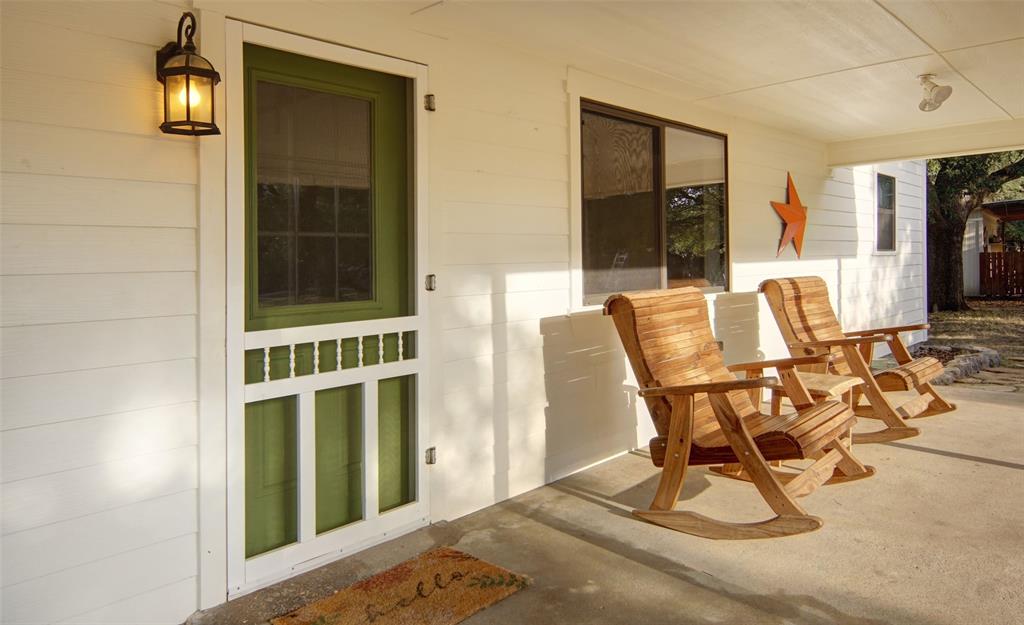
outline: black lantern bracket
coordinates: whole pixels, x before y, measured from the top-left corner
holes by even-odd
[[[194,39],[197,27],[197,20],[193,12],[184,12],[178,23],[176,41],[169,42],[156,52],[156,76],[159,82],[164,85],[164,122],[159,126],[162,132],[170,134],[190,135],[194,136],[220,134],[213,117],[214,111],[213,100],[214,96],[213,87],[220,82],[220,76],[209,61],[198,54]],[[171,118],[172,108],[169,104],[168,77],[183,76],[184,84],[183,109],[176,112],[185,114]],[[198,113],[193,110],[193,101],[191,93],[193,88],[206,90],[202,100],[207,103]],[[197,85],[193,79],[201,79]]]
[[[177,28],[177,40],[166,43],[161,49],[156,52],[156,74],[159,82],[165,83],[164,68],[168,60],[174,56],[186,53],[195,54],[197,50],[194,41],[194,37],[197,24],[194,14],[190,12],[184,12],[179,21]],[[182,43],[183,34],[186,42]]]

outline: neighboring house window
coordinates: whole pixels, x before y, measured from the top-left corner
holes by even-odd
[[[896,181],[894,177],[883,174],[877,174],[876,195],[876,251],[892,252],[896,250]]]
[[[626,291],[693,286],[715,290],[727,289],[726,136],[594,103],[583,102],[581,114],[583,303],[601,303],[608,294]]]

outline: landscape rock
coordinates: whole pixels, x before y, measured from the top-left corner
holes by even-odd
[[[944,372],[932,380],[933,385],[948,385],[978,373],[985,369],[997,367],[1001,364],[1000,354],[995,350],[980,346],[958,347],[931,344],[924,342],[912,346],[908,349],[915,357],[929,355],[937,358],[944,363]]]

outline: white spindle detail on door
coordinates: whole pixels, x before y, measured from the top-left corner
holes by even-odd
[[[386,319],[249,332],[245,334],[245,349],[263,351],[263,376],[261,381],[246,384],[246,401],[255,401],[399,376],[418,371],[417,358],[408,356],[405,345],[405,334],[421,331],[418,320],[409,318]],[[289,355],[288,375],[272,379],[271,364],[271,350],[286,347]],[[312,353],[313,365],[308,375],[297,375],[297,346],[313,344]],[[320,342],[332,342],[336,349],[334,370],[324,370],[320,365]],[[357,366],[343,369],[343,348],[346,340],[355,340],[358,357]],[[397,361],[385,362],[385,339],[389,334],[397,337]],[[376,337],[377,362],[366,361],[368,337]]]

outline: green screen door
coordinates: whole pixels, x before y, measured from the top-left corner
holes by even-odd
[[[411,282],[411,79],[246,44],[244,51],[245,85],[245,332],[245,557],[251,558],[373,517],[415,501],[415,374],[393,375],[395,366],[415,357],[416,332],[400,329],[361,334],[366,322],[414,315]],[[280,344],[249,349],[250,337],[260,339],[280,330]],[[345,373],[378,367],[379,377],[352,382]],[[375,476],[373,493],[366,492],[369,476]]]

